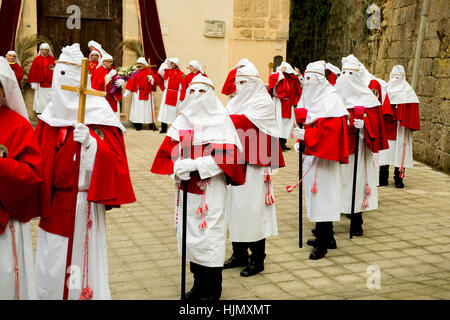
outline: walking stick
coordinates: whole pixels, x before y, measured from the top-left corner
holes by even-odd
[[[359,149],[359,129],[356,128],[355,145],[355,151],[354,164],[353,177],[352,192],[351,213],[350,229],[349,236],[351,240],[353,237],[352,231],[353,223],[353,217],[355,209],[356,186],[357,174],[358,153]],[[354,118],[357,119],[363,119],[365,108],[362,106],[355,106],[354,109]]]
[[[303,248],[303,205],[302,180],[299,185],[299,248]],[[306,120],[307,113],[307,109],[303,108],[294,109],[296,121],[300,128],[303,128],[303,124]],[[303,171],[303,155],[302,142],[303,141],[299,140],[299,175],[301,178]]]
[[[186,257],[187,259],[186,250],[187,224],[187,198],[188,180],[182,180],[183,195],[182,222],[182,254],[181,277],[181,300],[185,300],[186,276]],[[185,159],[189,158],[189,152],[191,144],[192,132],[191,130],[180,130],[179,132],[181,148],[181,158]]]

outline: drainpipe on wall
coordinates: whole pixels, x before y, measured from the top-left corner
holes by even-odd
[[[429,0],[424,0],[423,2],[421,19],[419,29],[417,44],[416,48],[415,57],[413,69],[412,84],[411,84],[413,89],[415,90],[417,85],[418,79],[419,66],[424,36],[424,32],[427,18],[428,14],[429,4]]]

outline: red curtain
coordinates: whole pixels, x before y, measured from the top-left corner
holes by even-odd
[[[139,0],[139,7],[141,22],[141,27],[143,42],[145,57],[148,61],[149,57],[152,65],[156,65],[158,66],[165,61],[166,55],[161,30],[158,14],[156,2],[155,0]]]
[[[18,27],[22,4],[23,0],[3,0],[1,5],[0,12],[0,18],[2,29],[0,33],[0,55],[4,57],[9,50],[15,50],[15,43],[16,35]]]

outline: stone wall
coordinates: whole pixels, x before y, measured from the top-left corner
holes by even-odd
[[[288,40],[289,34],[289,12],[290,4],[289,0],[234,0],[234,14],[232,39],[247,40]]]
[[[340,67],[341,57],[353,53],[364,63],[368,69],[378,77],[388,81],[391,68],[397,64],[403,65],[407,73],[407,80],[411,83],[416,48],[423,0],[384,0],[369,2],[376,3],[381,9],[381,29],[369,31],[365,26],[367,17],[364,13],[367,3],[363,0],[343,0],[341,1],[330,1],[330,11],[327,23],[327,48],[326,59]],[[450,56],[448,44],[450,35],[450,11],[448,5],[448,0],[430,0],[430,5],[426,25],[419,69],[419,75],[416,92],[421,102],[420,106],[421,130],[414,133],[414,158],[446,172],[450,172]]]

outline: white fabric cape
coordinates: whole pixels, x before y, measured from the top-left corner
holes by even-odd
[[[47,106],[44,111],[38,118],[45,122],[49,125],[54,127],[73,126],[77,123],[78,115],[79,98],[77,93],[61,89],[61,85],[66,85],[76,87],[80,85],[81,72],[81,68],[70,64],[62,63],[57,63],[55,67],[51,91],[52,95],[51,101]],[[123,133],[127,132],[115,114],[106,99],[102,97],[87,95],[86,98],[85,125],[93,124],[100,125],[113,126],[119,128]],[[73,63],[81,64],[81,60],[83,56],[77,43],[70,46],[67,46],[62,49],[62,53],[58,60]],[[88,76],[88,88],[91,88],[90,79]]]
[[[399,104],[416,103],[420,103],[420,102],[415,92],[411,86],[406,80],[406,78],[403,66],[399,65],[394,66],[391,72],[389,81],[387,85],[387,93],[389,97],[391,104]]]
[[[258,76],[258,72],[255,67],[250,61],[246,66],[238,69],[236,76],[236,94],[233,98],[229,100],[226,107],[230,115],[235,114],[243,114],[260,130],[266,134],[276,138],[280,136],[276,120],[275,109],[274,104],[263,82]],[[244,80],[248,81],[242,85],[239,82]]]

